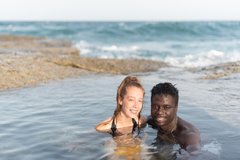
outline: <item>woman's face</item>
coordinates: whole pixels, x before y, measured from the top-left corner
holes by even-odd
[[[142,108],[143,104],[144,95],[144,91],[140,88],[132,86],[126,88],[126,93],[122,100],[119,101],[120,105],[122,105],[122,110],[121,110],[127,117],[136,118],[134,119],[138,118],[138,116]]]

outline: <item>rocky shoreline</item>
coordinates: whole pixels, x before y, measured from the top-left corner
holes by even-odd
[[[53,40],[42,37],[18,36],[0,35],[0,90],[4,90],[9,89],[35,85],[53,80],[63,79],[67,77],[73,77],[85,74],[94,73],[126,74],[141,72],[148,72],[155,71],[161,68],[170,66],[163,62],[139,59],[125,59],[123,60],[109,59],[87,58],[81,57],[78,49],[73,46],[73,44],[67,41],[59,40]],[[202,68],[195,68],[190,70],[194,72],[202,72],[206,75],[200,79],[212,80],[238,73],[240,73],[240,62],[234,62],[230,63],[220,64]]]
[[[118,60],[112,59],[82,58],[79,52],[70,42],[59,40],[52,40],[41,37],[14,36],[2,35],[0,38],[0,90],[4,90],[8,89],[34,85],[47,82],[53,80],[62,79],[68,77],[73,77],[92,72],[118,74],[127,74],[139,72],[146,72],[155,71],[162,67],[166,67],[167,64],[160,62],[147,60],[135,59]]]
[[[240,61],[238,61],[234,62],[222,63],[219,64],[208,66],[200,68],[188,68],[189,71],[195,73],[201,73],[203,76],[200,77],[200,79],[205,80],[214,80],[226,77],[228,77],[234,74],[239,74],[240,72]]]

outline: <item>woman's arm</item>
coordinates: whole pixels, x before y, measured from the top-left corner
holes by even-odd
[[[109,118],[101,122],[95,127],[96,131],[101,132],[109,132],[111,128],[112,118],[113,117],[109,117]]]

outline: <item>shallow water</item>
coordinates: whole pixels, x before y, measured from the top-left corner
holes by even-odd
[[[115,98],[116,90],[118,85],[124,77],[120,75],[92,74],[76,78],[63,80],[37,86],[7,91],[0,92],[0,110],[1,114],[0,121],[0,154],[1,160],[17,160],[21,159],[28,160],[56,159],[60,160],[66,159],[70,160],[81,159],[87,160],[98,159],[120,159],[121,157],[114,154],[114,142],[111,136],[107,134],[97,133],[94,128],[97,123],[112,115],[115,105]],[[240,119],[238,115],[240,112],[239,103],[240,75],[234,75],[230,77],[217,80],[199,80],[200,73],[194,74],[181,69],[169,68],[150,73],[142,73],[138,74],[144,85],[146,92],[144,107],[142,112],[146,117],[150,112],[150,91],[152,86],[159,82],[169,81],[175,84],[180,91],[179,116],[195,125],[200,130],[202,139],[201,155],[194,159],[238,159],[238,147],[240,143]],[[138,153],[140,157],[135,157],[135,159],[154,159],[150,150],[157,132],[151,128],[147,126],[142,134],[142,142],[139,147],[131,150]],[[128,159],[129,157],[122,157],[122,159]]]

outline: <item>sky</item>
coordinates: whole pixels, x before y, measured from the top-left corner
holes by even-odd
[[[204,20],[240,20],[240,0],[2,0],[0,3],[0,21],[181,21]]]

